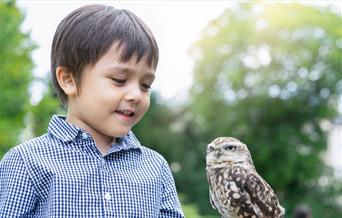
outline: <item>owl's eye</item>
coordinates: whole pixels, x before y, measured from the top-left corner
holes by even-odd
[[[211,146],[209,147],[208,147],[207,151],[208,153],[213,151],[215,149]]]
[[[231,150],[231,151],[235,150],[237,146],[233,145],[232,145],[226,144],[228,145],[224,145],[224,149],[227,150]]]

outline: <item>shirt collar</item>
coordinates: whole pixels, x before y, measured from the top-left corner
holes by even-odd
[[[117,138],[116,142],[113,142],[112,147],[109,153],[118,151],[122,150],[137,149],[141,150],[141,145],[140,143],[132,131],[129,131],[127,135],[123,136],[124,137]]]
[[[66,117],[64,116],[53,115],[50,121],[48,128],[48,132],[55,136],[57,138],[63,141],[63,142],[67,142],[72,141],[76,138],[79,133],[81,129],[71,124],[66,121]]]
[[[64,142],[74,141],[78,135],[84,133],[82,132],[86,132],[84,130],[74,125],[69,123],[66,121],[66,117],[64,116],[53,115],[49,124],[48,128],[48,132],[53,135],[57,138]],[[112,149],[113,151],[133,149],[141,149],[141,145],[140,143],[132,131],[129,131],[128,134],[122,137],[118,138],[117,139],[112,145]]]

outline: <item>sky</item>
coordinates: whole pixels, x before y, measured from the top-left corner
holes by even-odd
[[[99,3],[111,5],[117,8],[130,10],[141,18],[150,28],[154,34],[160,50],[160,57],[157,72],[157,77],[151,89],[159,92],[164,99],[170,99],[176,95],[188,90],[192,83],[192,72],[194,63],[188,52],[192,44],[201,37],[201,32],[210,21],[222,14],[225,9],[233,6],[237,1],[207,1],[203,0],[181,1],[160,1],[156,0],[144,1],[96,1],[54,0],[50,1],[36,0],[17,0],[17,4],[23,11],[26,15],[22,28],[25,31],[30,31],[31,37],[38,47],[33,53],[32,57],[35,64],[34,75],[37,77],[43,77],[47,75],[50,69],[50,50],[52,39],[58,24],[63,18],[73,10],[86,4]],[[33,85],[31,91],[32,92],[31,103],[37,103],[41,99],[44,86],[38,82]],[[310,4],[330,4],[339,5],[338,1],[301,1]]]

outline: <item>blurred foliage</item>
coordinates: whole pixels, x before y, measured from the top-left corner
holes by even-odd
[[[36,105],[32,105],[30,109],[30,120],[31,130],[34,136],[38,136],[43,134],[47,132],[48,125],[51,118],[53,114],[63,115],[67,115],[65,109],[61,104],[56,95],[53,89],[52,84],[50,77],[37,81],[37,79],[36,78],[36,82],[42,83],[44,87],[46,87],[45,91],[43,94],[42,98]]]
[[[28,109],[29,105],[29,94],[28,90],[32,77],[31,72],[34,66],[30,55],[35,46],[31,41],[28,33],[23,33],[20,28],[24,18],[21,12],[15,7],[15,1],[1,1],[0,4],[0,85],[0,157],[12,146],[19,142],[20,133],[24,127],[25,113]]]
[[[341,14],[332,11],[328,8],[307,6],[297,4],[243,3],[236,5],[211,22],[203,32],[201,39],[193,45],[190,51],[196,62],[194,73],[194,83],[187,103],[181,107],[168,106],[158,99],[136,129],[140,139],[147,145],[157,145],[156,149],[167,156],[177,182],[178,190],[186,195],[189,201],[197,204],[202,214],[209,215],[218,214],[210,206],[208,198],[208,187],[205,174],[205,145],[217,136],[233,136],[239,138],[248,145],[259,173],[267,180],[276,191],[282,204],[287,210],[287,217],[292,217],[293,209],[299,204],[308,204],[312,209],[314,217],[336,218],[342,213],[341,205],[335,200],[342,197],[341,181],[333,178],[331,170],[325,166],[321,156],[327,147],[327,130],[323,124],[337,116],[338,97],[342,94],[341,53],[342,43]]]
[[[277,193],[282,205],[287,209],[286,217],[291,217],[296,206],[300,204],[310,205],[314,218],[337,218],[342,212],[341,206],[336,199],[342,196],[342,181],[333,177],[331,169],[325,166],[321,157],[327,146],[327,130],[323,124],[337,116],[338,97],[342,95],[341,53],[342,45],[341,14],[328,8],[307,6],[297,4],[243,3],[236,4],[210,23],[204,30],[201,39],[192,46],[191,51],[196,63],[194,71],[194,84],[185,103],[172,101],[167,102],[154,92],[151,96],[151,106],[142,121],[132,129],[144,145],[156,150],[166,158],[174,175],[185,214],[189,217],[218,217],[218,213],[210,207],[208,195],[208,186],[205,173],[205,155],[206,145],[217,136],[233,136],[239,138],[249,146],[258,172],[270,183]],[[28,107],[28,86],[31,80],[32,63],[28,55],[33,48],[27,35],[20,32],[22,16],[14,6],[13,1],[6,1],[10,3],[1,3],[0,24],[2,33],[0,35],[0,98],[1,102],[0,119],[0,155],[18,142],[26,110],[29,123],[34,136],[44,133],[53,113],[66,113],[61,108],[51,88],[46,89],[41,100],[38,104]],[[47,80],[41,80],[46,87],[52,87]]]
[[[178,195],[180,200],[185,217],[189,217],[204,218],[199,213],[198,209],[196,205],[187,203],[184,195],[179,193]]]
[[[197,139],[201,146],[211,139],[221,135],[230,135],[239,138],[249,146],[258,171],[274,188],[278,193],[281,201],[290,213],[297,203],[306,202],[313,207],[314,217],[323,217],[330,213],[333,218],[341,211],[332,200],[334,195],[341,195],[341,189],[326,193],[318,182],[319,178],[328,172],[321,158],[322,152],[326,150],[327,135],[321,125],[323,121],[334,118],[337,114],[338,97],[342,94],[341,53],[342,43],[341,16],[333,13],[328,8],[317,8],[294,4],[239,4],[236,8],[228,10],[208,25],[201,40],[194,45],[191,51],[196,61],[194,76],[194,85],[191,91],[191,103],[189,107],[194,117],[196,131],[200,133]],[[330,197],[330,201],[323,205],[319,199]],[[201,190],[193,190],[192,197]],[[204,170],[204,164],[198,170]],[[204,146],[198,152],[204,151]],[[318,196],[314,201],[312,196]]]

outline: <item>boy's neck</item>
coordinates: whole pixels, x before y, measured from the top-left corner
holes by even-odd
[[[112,137],[103,135],[83,122],[77,119],[75,119],[71,116],[70,116],[68,112],[66,119],[67,122],[72,124],[80,128],[81,128],[91,135],[91,136],[95,142],[97,148],[104,157],[109,151],[111,147],[111,145],[116,139]]]

